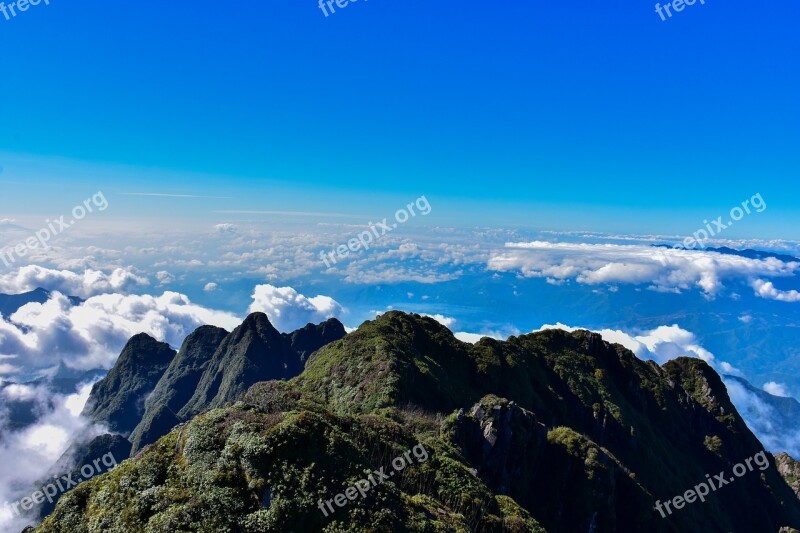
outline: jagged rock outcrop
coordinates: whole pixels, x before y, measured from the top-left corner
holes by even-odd
[[[800,463],[784,452],[775,457],[775,461],[778,471],[787,483],[800,499]]]
[[[455,420],[452,438],[476,473],[492,490],[499,494],[511,496],[519,503],[524,493],[524,487],[537,475],[529,468],[537,464],[547,440],[547,428],[538,422],[534,414],[519,407],[515,402],[490,396],[473,405],[468,414],[460,409]]]

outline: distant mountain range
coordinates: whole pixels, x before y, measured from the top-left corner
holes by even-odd
[[[778,531],[782,527],[800,528],[800,501],[789,483],[799,470],[789,457],[739,479],[705,499],[664,518],[654,509],[655,502],[669,500],[764,449],[731,402],[721,377],[701,359],[679,358],[660,366],[586,331],[549,330],[498,341],[486,338],[473,345],[458,341],[449,330],[431,318],[392,311],[346,335],[341,324],[333,320],[283,336],[260,314],[251,315],[232,333],[204,326],[188,337],[177,354],[167,346],[141,334],[131,339],[110,374],[96,385],[85,414],[131,437],[132,458],[108,473],[69,492],[35,531],[395,531],[576,532]],[[388,472],[365,495],[323,514],[321,506],[371,472]],[[430,458],[394,471],[391,460],[421,444]]]
[[[43,303],[47,302],[53,292],[40,288],[28,292],[19,294],[0,294],[0,314],[7,318],[18,310],[23,306],[29,303]],[[74,296],[67,297],[73,305],[78,305],[84,301],[82,299]]]
[[[765,251],[761,251],[752,249],[738,250],[727,247],[721,247],[717,248],[711,247],[702,248],[703,251],[715,252],[728,255],[732,255],[758,260],[770,258],[774,258],[784,262],[800,262],[800,259],[793,256]],[[666,248],[674,248],[674,246],[663,244],[654,244],[653,247]]]

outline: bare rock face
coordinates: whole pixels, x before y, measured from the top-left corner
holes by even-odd
[[[775,457],[775,460],[778,471],[795,493],[800,497],[800,463],[799,463],[786,453],[781,453]]]
[[[468,416],[462,410],[457,414],[454,441],[460,448],[476,471],[476,475],[500,494],[511,495],[516,487],[521,487],[526,480],[526,471],[523,465],[530,465],[541,452],[547,441],[547,428],[538,421],[535,414],[520,407],[514,402],[492,396],[487,396],[473,406]]]

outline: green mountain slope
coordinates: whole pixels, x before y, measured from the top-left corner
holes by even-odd
[[[301,375],[290,381],[256,383],[239,402],[203,413],[109,473],[71,491],[37,531],[554,531],[696,531],[777,532],[781,526],[800,527],[800,501],[781,477],[771,456],[767,470],[757,470],[663,519],[654,508],[656,500],[666,501],[763,450],[734,408],[718,375],[701,360],[679,359],[660,367],[588,332],[547,331],[498,341],[485,339],[473,346],[461,342],[432,319],[392,311],[316,352]],[[392,460],[422,446],[428,459],[416,461],[345,505],[323,506],[377,469],[393,470]]]

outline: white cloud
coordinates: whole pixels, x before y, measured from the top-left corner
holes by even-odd
[[[723,375],[731,375],[741,377],[743,377],[743,373],[738,369],[734,367],[728,363],[723,360],[720,364],[720,368],[722,371]]]
[[[485,335],[465,332],[457,332],[453,334],[457,339],[467,343],[474,344],[483,338],[489,335]]]
[[[392,284],[406,282],[415,282],[423,284],[434,284],[458,279],[462,272],[447,273],[439,272],[432,268],[424,269],[418,269],[401,266],[384,265],[366,270],[364,263],[351,263],[347,268],[347,274],[343,280],[349,283],[360,284]]]
[[[280,331],[289,332],[302,327],[309,323],[317,323],[332,317],[339,317],[345,313],[345,309],[331,297],[320,295],[310,298],[298,293],[295,289],[288,287],[278,287],[268,284],[263,284],[255,287],[252,297],[253,301],[248,310],[250,312],[264,312],[269,318],[271,323]]]
[[[784,397],[789,397],[791,396],[788,392],[785,384],[774,382],[767,382],[762,387],[764,391],[775,396]]]
[[[759,277],[793,276],[800,266],[797,262],[786,263],[774,258],[759,260],[714,252],[685,250],[638,245],[598,244],[535,241],[527,243],[507,243],[504,251],[493,255],[488,263],[488,269],[498,271],[519,271],[523,276],[544,278],[553,283],[569,280],[588,285],[611,284],[647,284],[650,289],[665,292],[679,292],[695,288],[700,290],[709,297],[715,297],[723,288],[726,281],[737,279],[748,280]],[[786,301],[800,301],[800,293],[776,291],[770,282],[759,281],[753,286],[759,296]]]
[[[39,393],[39,388],[30,385],[20,384],[11,384],[0,390],[0,395],[6,400],[15,402],[28,401],[36,399]]]
[[[71,296],[87,297],[110,292],[128,292],[136,287],[149,285],[147,278],[139,276],[128,270],[121,268],[116,268],[110,274],[97,270],[87,269],[81,275],[67,270],[56,270],[34,265],[30,265],[19,268],[16,272],[0,276],[0,293],[23,293],[40,287],[52,291],[58,291]]]
[[[171,283],[175,281],[175,276],[170,273],[166,271],[160,271],[155,274],[156,279],[159,281],[159,286],[163,286]]]
[[[487,337],[497,340],[506,340],[512,336],[519,335],[519,330],[513,327],[504,327],[498,330],[487,329],[482,331],[481,333],[461,332],[455,332],[454,335],[457,339],[467,343],[474,344],[483,338]]]
[[[439,314],[434,314],[434,315],[422,313],[421,316],[429,317],[432,318],[444,326],[450,328],[456,323],[456,319],[451,317],[447,317],[443,315]]]
[[[213,226],[214,232],[221,234],[227,234],[231,235],[236,233],[238,229],[236,225],[229,223],[221,223]]]
[[[21,368],[8,363],[0,363],[0,375],[11,375],[19,373],[21,370]]]
[[[218,289],[218,284],[213,282],[209,282],[204,286],[203,290],[206,292],[212,292]]]
[[[779,290],[774,287],[773,283],[765,280],[757,279],[752,282],[752,286],[756,292],[757,295],[763,298],[785,302],[800,302],[800,294],[797,290],[783,291]]]

